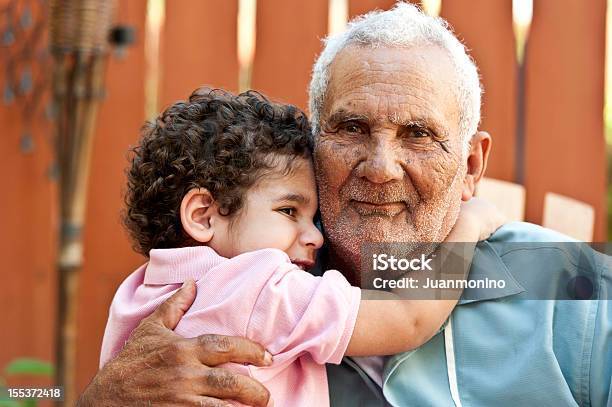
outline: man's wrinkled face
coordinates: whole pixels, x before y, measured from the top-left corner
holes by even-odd
[[[323,224],[337,263],[355,270],[359,267],[359,251],[363,242],[429,242],[442,241],[453,226],[460,208],[462,184],[466,166],[463,157],[463,142],[459,133],[459,108],[456,95],[457,73],[446,52],[436,46],[404,48],[370,48],[350,46],[339,53],[330,67],[330,77],[321,118],[321,130],[316,140],[315,161]]]

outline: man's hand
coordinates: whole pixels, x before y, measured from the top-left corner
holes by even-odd
[[[486,240],[488,238],[508,220],[505,217],[496,206],[482,198],[473,197],[468,201],[461,203],[461,210],[457,222],[466,225],[466,230],[470,227],[476,227],[479,231],[478,241]],[[459,241],[468,242],[473,240],[454,240]]]
[[[253,379],[215,366],[228,362],[245,363],[261,366],[270,365],[272,357],[263,347],[244,338],[209,335],[188,339],[180,337],[172,331],[194,300],[196,288],[193,281],[189,281],[151,315],[143,320],[133,332],[122,351],[99,371],[82,395],[77,405],[81,407],[98,406],[149,406],[153,405],[176,406],[231,406],[222,399],[232,399],[251,406],[264,407],[268,404],[269,393],[263,385]]]

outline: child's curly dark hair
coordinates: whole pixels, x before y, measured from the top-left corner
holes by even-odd
[[[126,209],[123,216],[124,223],[134,243],[135,250],[147,256],[151,249],[187,246],[195,244],[183,230],[180,218],[180,202],[191,188],[206,188],[213,196],[219,206],[222,215],[234,215],[242,206],[246,191],[268,171],[291,172],[292,157],[310,158],[312,153],[311,130],[306,115],[294,106],[271,103],[265,96],[253,91],[235,95],[228,92],[201,87],[193,92],[188,101],[175,103],[158,116],[155,122],[148,122],[143,126],[140,144],[132,150],[131,164],[127,171]]]

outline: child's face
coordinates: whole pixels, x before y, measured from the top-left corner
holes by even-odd
[[[274,175],[264,180],[247,192],[245,202],[233,223],[227,225],[225,239],[217,233],[213,241],[215,250],[225,257],[232,257],[245,252],[266,248],[275,248],[284,251],[295,264],[306,270],[314,265],[316,250],[320,248],[323,242],[323,236],[313,222],[318,206],[313,166],[309,159],[296,158],[290,175]]]

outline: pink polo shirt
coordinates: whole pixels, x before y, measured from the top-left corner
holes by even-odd
[[[195,279],[197,287],[197,297],[174,331],[185,337],[194,337],[209,333],[246,337],[263,345],[275,357],[272,366],[263,368],[233,364],[223,366],[255,378],[267,387],[276,406],[329,406],[329,401],[325,363],[340,363],[348,345],[355,324],[360,302],[360,289],[352,286],[338,271],[330,270],[321,277],[315,277],[292,264],[284,252],[274,249],[266,249],[245,253],[230,259],[222,257],[209,247],[200,246],[174,249],[155,249],[150,252],[150,261],[135,271],[122,283],[113,299],[102,345],[100,367],[119,352],[132,331],[142,319],[150,314],[188,279]]]

